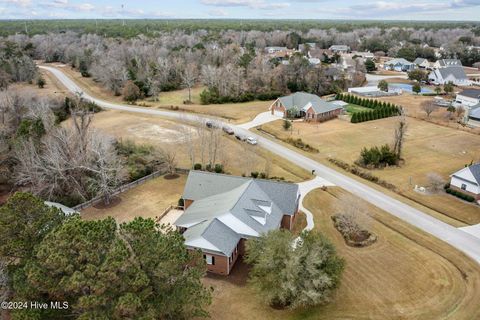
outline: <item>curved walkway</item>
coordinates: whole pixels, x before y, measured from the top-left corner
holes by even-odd
[[[301,194],[300,203],[300,210],[305,213],[306,217],[307,225],[304,229],[305,231],[312,230],[314,226],[314,222],[313,215],[310,211],[303,206],[304,199],[312,190],[326,186],[336,186],[328,181],[318,176],[313,179],[305,182],[297,183],[299,187],[299,190]]]
[[[260,147],[266,148],[271,152],[309,171],[315,170],[317,175],[346,190],[402,220],[448,243],[480,263],[480,239],[441,221],[382,192],[326,166],[276,142],[260,136],[241,127],[224,124],[230,126],[237,132],[256,138]],[[162,116],[182,120],[201,122],[209,118],[185,113],[180,113],[143,108],[108,102],[91,96],[83,92],[83,90],[62,72],[55,68],[44,66],[39,67],[54,74],[70,91],[82,93],[84,98],[94,102],[104,108],[145,114]]]

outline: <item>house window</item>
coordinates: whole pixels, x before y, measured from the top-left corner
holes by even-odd
[[[462,190],[466,190],[467,186],[466,184],[462,184],[461,187]]]
[[[209,265],[215,265],[215,257],[211,255],[206,254],[205,256],[204,254],[204,258],[208,266]]]

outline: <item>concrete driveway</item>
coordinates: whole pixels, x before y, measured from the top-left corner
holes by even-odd
[[[250,129],[261,125],[270,122],[282,119],[282,117],[274,115],[272,115],[270,111],[269,111],[258,114],[252,121],[242,124],[238,125],[238,127],[245,129]]]
[[[465,227],[464,227],[458,228],[463,231],[480,239],[480,224],[479,224],[471,226]]]
[[[301,194],[300,203],[299,209],[306,214],[307,225],[304,230],[312,230],[314,226],[314,222],[313,215],[310,211],[303,206],[303,201],[307,194],[313,190],[319,188],[326,186],[334,186],[334,184],[318,176],[313,179],[302,183],[297,183],[299,187],[299,190]]]
[[[357,180],[349,177],[340,172],[328,167],[276,142],[260,136],[242,127],[229,125],[237,132],[257,138],[259,146],[264,148],[281,157],[292,162],[309,171],[316,170],[317,175],[346,190],[402,220],[446,242],[469,256],[480,264],[480,239],[470,234],[445,223],[431,216]],[[83,97],[94,102],[104,108],[145,114],[162,116],[186,121],[204,121],[209,118],[186,113],[180,113],[136,107],[104,101],[84,93]],[[39,67],[54,74],[70,91],[83,93],[82,89],[58,69],[44,66]]]

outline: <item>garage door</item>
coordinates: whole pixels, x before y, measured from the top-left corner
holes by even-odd
[[[285,112],[281,111],[274,110],[274,114],[275,116],[284,117],[284,113]]]

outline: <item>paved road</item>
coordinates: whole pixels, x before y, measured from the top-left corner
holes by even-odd
[[[445,223],[410,206],[356,180],[344,175],[337,171],[321,164],[297,152],[271,140],[261,137],[248,130],[229,124],[235,131],[258,138],[259,146],[266,148],[273,153],[302,167],[309,171],[315,170],[317,175],[338,186],[343,188],[404,221],[448,243],[480,263],[480,239],[474,236]],[[90,96],[84,93],[83,97],[96,103],[103,108],[146,114],[155,115],[192,121],[205,121],[207,118],[189,114],[149,109],[107,102]],[[83,92],[75,83],[59,70],[51,67],[40,66],[42,68],[51,72],[72,92]]]

